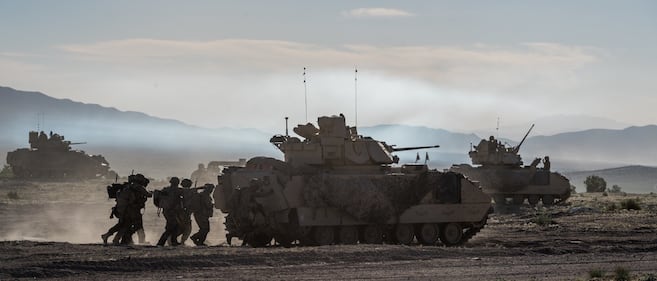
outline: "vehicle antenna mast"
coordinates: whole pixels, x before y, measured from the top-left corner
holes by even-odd
[[[357,129],[358,119],[358,106],[357,100],[358,102],[358,97],[357,92],[358,94],[357,87],[357,75],[358,73],[356,65],[355,67],[354,85],[355,95],[355,126]]]
[[[496,132],[496,138],[499,139],[499,129],[500,119],[498,115],[497,119]]]
[[[304,67],[303,75],[304,91],[305,112],[305,122],[308,123],[308,109],[307,96],[307,92],[306,73],[306,67]]]

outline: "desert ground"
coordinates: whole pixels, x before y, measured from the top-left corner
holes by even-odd
[[[430,280],[617,280],[657,280],[657,194],[575,194],[566,203],[548,209],[527,207],[491,215],[486,227],[462,247],[379,245],[255,248],[226,245],[222,226],[223,216],[217,209],[211,221],[211,229],[207,246],[161,247],[152,246],[164,229],[164,218],[157,215],[156,209],[149,200],[144,216],[148,245],[102,246],[100,235],[117,221],[108,219],[114,201],[107,199],[105,187],[109,182],[63,183],[0,181],[0,280],[44,278],[62,280],[201,280],[339,280],[343,279]],[[625,210],[620,203],[629,199],[639,203],[641,210]],[[153,183],[148,188],[161,188],[165,183]]]

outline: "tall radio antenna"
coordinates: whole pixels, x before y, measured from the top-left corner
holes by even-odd
[[[38,114],[37,112],[37,132],[40,131],[42,127],[45,127],[44,122],[45,124],[45,114],[43,112],[39,112]]]
[[[500,119],[498,115],[497,119],[496,132],[496,138],[500,139],[499,138],[499,129]]]
[[[355,127],[357,127],[358,122],[358,108],[357,103],[358,99],[357,90],[357,75],[358,73],[356,65],[355,68],[354,84],[355,96]]]
[[[303,75],[304,91],[305,112],[305,122],[308,123],[308,109],[307,96],[307,92],[306,73],[306,67],[304,67]]]

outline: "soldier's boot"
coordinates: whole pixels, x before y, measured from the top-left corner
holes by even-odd
[[[106,245],[108,244],[108,241],[107,241],[110,236],[110,234],[106,233],[104,234],[102,234],[101,237],[103,241],[103,244]]]

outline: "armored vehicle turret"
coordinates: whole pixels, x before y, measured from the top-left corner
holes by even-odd
[[[215,206],[227,214],[225,223],[228,241],[236,237],[253,246],[263,246],[271,243],[273,239],[280,244],[322,245],[368,243],[387,243],[436,245],[440,243],[450,246],[464,243],[484,227],[491,207],[490,197],[483,193],[481,189],[458,173],[431,170],[425,165],[395,165],[400,160],[392,154],[396,151],[431,148],[436,146],[401,148],[358,134],[356,128],[346,126],[344,115],[318,118],[319,129],[312,124],[298,125],[293,131],[300,137],[276,135],[269,141],[284,153],[284,161],[265,157],[256,157],[248,160],[245,167],[227,167],[218,179],[218,186],[214,193]]]
[[[399,158],[392,153],[399,151],[433,148],[439,147],[439,145],[414,147],[396,148],[381,141],[375,140],[370,137],[365,137],[358,135],[356,127],[346,126],[344,116],[325,116],[318,118],[319,129],[312,124],[300,125],[294,128],[294,132],[303,137],[303,141],[296,137],[277,135],[271,138],[270,142],[283,152],[285,157],[285,162],[294,167],[312,166],[317,167],[325,166],[334,168],[343,167],[357,167],[361,168],[369,166],[378,169],[382,165],[398,164]]]
[[[548,156],[534,159],[530,165],[524,166],[519,154],[519,150],[534,126],[533,124],[518,146],[506,146],[492,136],[488,140],[483,139],[468,153],[475,167],[465,164],[451,166],[450,171],[462,173],[472,180],[479,182],[484,192],[492,196],[497,204],[504,204],[511,203],[515,205],[521,205],[526,198],[530,205],[535,205],[542,201],[543,205],[551,205],[558,201],[565,201],[570,195],[570,185],[569,180],[559,173],[550,171],[550,161]],[[542,159],[543,167],[538,167]]]
[[[10,165],[14,175],[18,178],[29,179],[90,179],[104,177],[113,177],[114,172],[109,170],[109,164],[103,156],[99,155],[88,155],[83,151],[71,149],[71,145],[82,144],[84,143],[75,143],[65,140],[64,136],[51,133],[47,135],[42,131],[39,133],[35,131],[30,131],[29,136],[30,148],[23,148],[7,153],[7,164]]]

